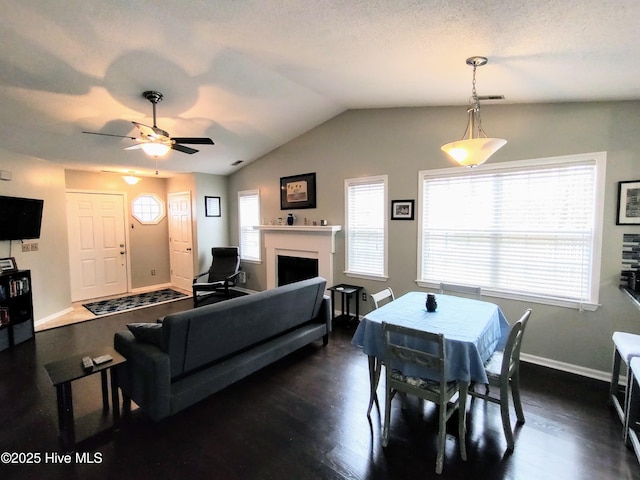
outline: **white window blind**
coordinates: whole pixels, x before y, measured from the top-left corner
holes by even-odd
[[[260,199],[259,190],[252,190],[238,192],[239,218],[240,256],[242,260],[261,261],[261,254],[260,231],[252,227],[260,225]]]
[[[597,162],[593,157],[588,160],[525,165],[521,162],[515,162],[487,171],[479,169],[434,176],[422,171],[422,182],[420,276],[423,282],[448,282],[480,286],[484,290],[577,303],[597,303],[599,267],[600,218],[598,212],[599,195]]]
[[[345,180],[346,216],[346,273],[350,274],[377,277],[385,277],[387,270],[387,238],[386,229],[387,217],[386,212],[387,196],[386,192],[387,176],[379,176]]]

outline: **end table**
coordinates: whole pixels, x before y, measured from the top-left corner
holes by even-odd
[[[362,286],[343,284],[338,284],[327,289],[331,291],[331,297],[332,309],[331,313],[332,317],[332,321],[336,320],[345,322],[348,326],[352,323],[357,323],[359,319],[359,298],[358,294],[363,288]],[[335,315],[335,311],[334,307],[335,303],[334,296],[336,292],[341,294],[341,315],[337,317]],[[355,295],[355,316],[350,315],[349,306],[349,299]],[[345,308],[345,302],[346,304],[346,311]]]
[[[120,418],[117,369],[113,368],[126,362],[126,359],[111,347],[104,347],[96,350],[76,355],[54,362],[46,364],[44,367],[57,391],[57,405],[59,429],[64,450],[69,451],[76,443],[73,407],[72,390],[71,385],[73,381],[90,376],[99,372],[101,376],[102,388],[103,413],[107,414],[109,410],[108,380],[106,375],[110,373],[111,392],[113,408],[113,426],[117,427]],[[112,361],[99,365],[94,365],[91,370],[84,370],[82,364],[82,358],[89,355],[92,359],[105,354],[111,355]]]

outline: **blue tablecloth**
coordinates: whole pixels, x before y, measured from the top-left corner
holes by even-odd
[[[498,306],[489,302],[447,295],[437,295],[438,309],[434,312],[427,312],[425,305],[426,296],[425,292],[410,292],[401,297],[367,314],[360,323],[352,339],[352,344],[362,348],[364,353],[382,360],[384,353],[384,341],[381,324],[385,322],[434,333],[442,333],[445,337],[447,381],[456,380],[487,383],[484,363],[497,348],[502,347],[508,335],[509,324]],[[429,373],[424,371],[402,371],[405,375],[429,377]]]

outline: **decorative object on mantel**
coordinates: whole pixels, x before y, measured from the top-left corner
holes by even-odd
[[[294,215],[290,213],[287,217],[287,225],[291,226],[292,225],[294,224],[295,219]]]
[[[316,208],[316,173],[310,173],[285,177],[280,177],[280,196],[281,210],[294,209]]]
[[[221,217],[221,200],[219,196],[205,196],[205,217]]]
[[[414,220],[414,200],[392,200],[391,205],[391,220]]]
[[[616,223],[618,225],[640,225],[640,180],[636,180],[632,181],[623,181],[618,183],[618,201]]]
[[[477,94],[476,89],[476,71],[477,67],[485,65],[488,61],[486,57],[475,56],[467,59],[466,63],[473,67],[472,95],[470,99],[470,105],[467,111],[469,115],[468,124],[462,140],[451,142],[444,145],[441,148],[449,157],[463,166],[467,166],[471,167],[483,164],[487,159],[508,142],[506,140],[497,138],[488,138],[482,127],[480,113],[480,99]],[[487,96],[486,99],[494,100],[503,99],[504,97],[500,95]],[[464,138],[468,133],[468,138]]]

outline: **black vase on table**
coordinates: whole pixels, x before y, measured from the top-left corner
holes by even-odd
[[[435,312],[437,308],[437,303],[436,299],[435,294],[429,293],[428,295],[427,293],[426,304],[426,308],[428,312]]]

